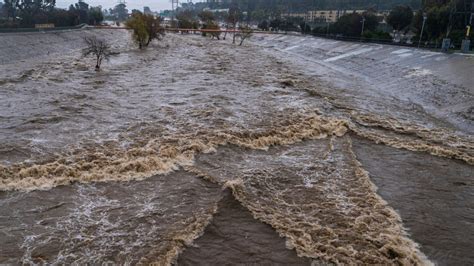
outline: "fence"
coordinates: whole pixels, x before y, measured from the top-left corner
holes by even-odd
[[[338,35],[328,34],[330,35],[324,34],[311,34],[309,35],[317,37],[337,40],[354,42],[358,42],[375,43],[389,45],[409,47],[416,47],[428,49],[441,49],[442,42],[432,42],[420,41],[422,42],[417,41],[409,43],[403,42],[395,42],[391,39],[376,39],[370,38],[370,39],[362,37],[350,37]],[[457,47],[461,47],[461,43],[452,43],[452,46]],[[471,51],[474,47],[474,43],[471,41]]]

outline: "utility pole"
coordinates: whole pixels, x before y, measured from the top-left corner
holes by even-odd
[[[474,13],[471,13],[468,25],[465,27],[467,28],[466,35],[466,40],[469,39],[471,30],[472,30],[472,25],[473,27],[472,23],[474,15]]]
[[[172,22],[172,26],[175,27],[176,10],[179,5],[179,0],[171,0],[172,6],[172,19],[171,17]]]
[[[427,18],[427,17],[426,13],[423,13],[423,22],[421,32],[419,41],[418,48],[420,48],[422,38],[424,30],[425,25]]]
[[[472,25],[474,14],[474,0],[472,0],[470,13],[471,11],[469,21],[466,26],[466,35],[464,40],[462,40],[461,48],[461,52],[466,53],[467,53],[470,51],[471,41],[470,39],[472,27],[474,25]],[[468,12],[467,7],[465,11],[466,15],[467,15]]]

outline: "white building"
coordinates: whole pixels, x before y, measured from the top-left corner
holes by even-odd
[[[357,13],[362,14],[368,10],[313,10],[315,11],[310,11],[302,13],[288,13],[282,15],[285,17],[300,18],[308,22],[326,22],[333,23],[337,22],[340,17],[346,14]],[[375,16],[381,16],[386,17],[390,11],[378,11]]]

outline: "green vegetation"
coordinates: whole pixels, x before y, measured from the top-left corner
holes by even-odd
[[[247,21],[261,21],[270,18],[275,18],[280,17],[282,13],[297,12],[305,12],[311,10],[355,10],[368,9],[373,8],[379,10],[389,10],[398,5],[403,5],[411,7],[413,9],[419,9],[421,6],[421,0],[297,0],[233,0],[231,1],[222,1],[219,3],[216,2],[208,4],[210,8],[224,8],[237,7],[248,14],[245,19]]]
[[[107,19],[112,20],[117,22],[121,22],[125,21],[128,17],[128,14],[129,12],[124,3],[118,3],[113,9],[109,9]]]
[[[241,11],[239,21],[252,22],[261,30],[286,31],[299,31],[305,34],[312,33],[316,35],[322,35],[340,38],[359,38],[363,40],[377,40],[387,42],[391,42],[393,38],[390,33],[392,27],[395,32],[395,39],[406,44],[417,44],[420,37],[424,14],[426,18],[424,31],[421,41],[429,47],[439,47],[443,38],[450,38],[455,47],[459,47],[462,40],[466,38],[466,26],[470,25],[470,17],[474,9],[470,0],[341,0],[230,0],[226,1],[216,1],[206,4],[211,8],[228,8]],[[303,13],[312,10],[368,10],[361,15],[360,12],[348,13],[340,17],[336,23],[314,22],[305,21],[301,18],[293,17],[286,17],[285,14],[292,13]],[[385,10],[391,10],[389,15],[385,17],[376,12]],[[472,32],[470,38],[474,44]]]
[[[455,0],[424,0],[423,9],[417,12],[414,18],[414,27],[417,34],[416,38],[420,37],[423,21],[423,16],[426,15],[426,22],[422,38],[421,38],[424,43],[440,43],[443,38],[450,38],[455,47],[459,47],[466,34],[466,27],[469,23],[471,11],[474,7],[470,7],[471,1]],[[470,40],[474,43],[473,35],[471,32]]]
[[[90,7],[87,3],[80,1],[75,4],[70,6],[68,10],[55,8],[56,0],[37,0],[33,1],[29,0],[4,0],[0,13],[3,14],[4,19],[0,21],[0,28],[30,27],[34,27],[35,24],[41,24],[52,23],[59,27],[66,27],[73,26],[84,23],[92,25],[99,25],[104,19],[102,11],[100,7]]]
[[[397,6],[393,9],[392,9],[388,17],[387,18],[387,23],[392,26],[395,30],[400,31],[405,29],[412,24],[413,19],[414,15],[413,16],[413,11],[410,7],[406,6]]]
[[[245,40],[250,38],[252,36],[253,32],[253,30],[248,26],[243,26],[239,28],[240,32],[239,35],[241,42],[240,40],[239,46],[242,46]]]
[[[198,16],[202,22],[203,23],[202,28],[202,29],[209,30],[213,30],[216,32],[210,32],[209,35],[216,39],[220,40],[221,31],[218,31],[220,28],[213,13],[209,11],[202,11],[202,12],[198,14]],[[205,36],[208,34],[205,32],[203,32],[203,36]]]
[[[390,42],[392,41],[392,37],[389,33],[381,31],[376,30],[374,31],[364,31],[364,33],[362,35],[362,40],[366,41],[379,42]]]
[[[186,10],[179,12],[176,16],[177,21],[178,19],[178,28],[183,29],[197,29],[199,28],[199,24],[197,21],[194,17],[195,17],[194,13],[190,10]]]
[[[379,19],[372,11],[368,11],[361,14],[355,13],[351,13],[341,16],[337,22],[332,24],[328,24],[323,27],[316,27],[312,30],[313,34],[318,35],[329,35],[341,37],[360,38],[363,34],[366,40],[372,39],[385,38],[392,39],[389,34],[381,34],[381,32],[377,30],[379,23]]]
[[[132,29],[135,42],[138,44],[139,49],[142,49],[146,47],[155,39],[160,39],[164,34],[164,30],[161,26],[161,19],[148,14],[144,14],[140,12],[134,12],[130,18],[125,22],[126,26]]]

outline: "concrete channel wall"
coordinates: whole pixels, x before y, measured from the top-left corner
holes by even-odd
[[[75,30],[39,32],[17,33],[0,33],[0,64],[8,64],[32,58],[37,58],[50,56],[56,54],[64,54],[73,52],[84,48],[84,43],[83,38],[87,36],[96,36],[108,40],[114,46],[120,46],[127,45],[130,39],[126,30],[83,29]]]
[[[287,58],[295,58],[299,65],[306,65],[308,71],[323,73],[329,71],[337,74],[327,81],[340,86],[348,90],[360,90],[377,92],[384,97],[391,98],[417,106],[436,117],[447,121],[462,131],[474,133],[474,56],[467,54],[449,54],[421,49],[394,46],[388,45],[341,41],[307,36],[256,36],[252,39],[256,44],[285,53]],[[336,75],[338,80],[333,80]]]

